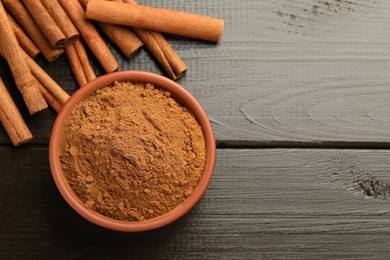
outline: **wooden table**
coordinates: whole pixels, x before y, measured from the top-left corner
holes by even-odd
[[[0,259],[18,258],[23,259],[119,259],[123,258],[200,259],[310,259],[319,258],[388,259],[390,251],[390,2],[386,0],[215,0],[183,1],[143,0],[142,4],[188,11],[226,19],[226,30],[219,45],[169,36],[170,42],[190,68],[187,75],[178,82],[191,92],[205,108],[213,124],[217,140],[217,165],[213,179],[207,193],[193,210],[177,222],[159,230],[137,234],[120,233],[106,230],[89,223],[74,212],[59,194],[52,179],[48,162],[48,142],[52,125],[56,115],[51,109],[30,118],[12,81],[10,72],[2,59],[1,74],[35,136],[32,142],[19,148],[13,148],[4,131],[0,128],[0,229]],[[65,58],[61,58],[49,64],[39,59],[46,71],[70,93],[75,91],[75,83]],[[120,70],[142,70],[163,73],[146,51],[142,49],[132,60],[127,60],[114,48],[110,46],[121,65]],[[93,59],[97,73],[101,75],[102,70]]]

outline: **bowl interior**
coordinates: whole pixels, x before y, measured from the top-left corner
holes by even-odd
[[[100,77],[89,83],[74,93],[65,105],[59,114],[54,124],[50,140],[49,151],[49,158],[52,175],[60,192],[69,205],[85,218],[90,221],[96,224],[113,230],[137,232],[158,228],[174,221],[182,216],[194,206],[204,193],[211,179],[215,164],[216,154],[215,140],[211,124],[204,110],[195,98],[185,89],[175,82],[167,78],[152,73],[137,71],[124,71],[108,74]],[[113,83],[115,81],[125,81],[147,83],[152,83],[157,87],[165,90],[171,92],[172,96],[193,113],[202,128],[205,139],[206,147],[206,164],[204,173],[201,178],[197,187],[191,195],[181,204],[173,210],[162,216],[149,220],[138,222],[129,222],[117,220],[106,217],[86,208],[73,193],[65,178],[62,173],[59,158],[59,146],[60,136],[67,117],[70,112],[78,102],[98,89],[102,88]]]

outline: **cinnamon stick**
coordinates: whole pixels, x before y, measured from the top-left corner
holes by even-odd
[[[146,30],[137,28],[133,28],[136,33],[143,42],[147,48],[151,53],[159,62],[167,73],[171,79],[176,80],[184,75],[187,70],[187,66],[183,61],[177,54],[166,40],[159,32]],[[133,0],[124,0],[127,4],[131,4],[136,5],[137,3]],[[122,2],[122,0],[113,0],[117,2]]]
[[[80,60],[75,47],[74,44],[68,45],[70,46],[65,47],[65,53],[70,66],[77,83],[79,87],[81,87],[88,83],[87,79],[85,74]]]
[[[86,19],[83,8],[80,3],[76,0],[58,0],[76,27],[79,31],[81,35],[100,63],[104,69],[107,73],[115,71],[119,66],[119,65],[110,51],[99,34],[94,26],[90,21]]]
[[[98,23],[100,28],[107,37],[122,53],[128,60],[143,46],[142,42],[132,30],[123,26],[110,24],[106,23]]]
[[[37,63],[24,52],[22,52],[23,57],[25,58],[30,69],[32,73],[39,82],[50,92],[61,105],[63,105],[66,103],[70,96],[42,69]]]
[[[62,108],[62,104],[44,87],[40,82],[38,85],[41,92],[46,101],[50,106],[51,107],[58,113],[60,112]]]
[[[36,45],[40,49],[42,53],[48,61],[52,61],[59,57],[63,53],[62,49],[53,48],[46,38],[42,33],[37,25],[22,3],[18,0],[1,0],[4,5],[24,29],[29,36]]]
[[[123,54],[128,60],[143,46],[143,43],[131,29],[124,26],[116,25],[105,23],[96,23],[99,27],[107,37]],[[78,0],[84,8],[85,8],[89,0]]]
[[[47,10],[50,15],[54,20],[66,37],[66,45],[68,45],[76,41],[79,37],[79,33],[68,16],[65,11],[59,3],[58,0],[40,0]]]
[[[175,80],[179,79],[180,78],[185,74],[188,69],[186,65],[182,59],[181,59],[162,35],[161,33],[153,31],[149,31],[149,32],[152,36],[154,39],[154,41],[148,42],[152,44],[156,43],[158,47],[161,51],[163,53],[163,57],[160,57],[160,62],[162,65],[166,70],[167,71],[172,70],[172,73],[171,78]],[[137,29],[138,33],[138,34],[142,34],[145,32],[140,32],[138,31],[143,29]]]
[[[0,54],[6,59],[9,66],[14,77],[15,82],[22,95],[30,114],[33,114],[46,108],[47,108],[47,104],[39,90],[37,83],[30,70],[25,59],[22,55],[21,50],[11,26],[4,8],[0,0]]]
[[[22,0],[22,1],[33,18],[36,23],[39,27],[50,43],[52,47],[58,48],[66,46],[66,38],[65,36],[54,20],[40,1],[41,0]]]
[[[78,57],[82,66],[87,82],[89,82],[97,78],[93,70],[88,57],[85,49],[83,45],[81,40],[77,40],[74,44],[77,54]]]
[[[37,56],[40,52],[39,48],[37,47],[25,33],[21,27],[19,25],[9,13],[7,13],[7,16],[11,24],[13,30],[20,46],[24,50],[25,50],[28,55],[33,58]]]
[[[7,90],[2,80],[0,78],[0,120],[9,136],[14,146],[18,146],[31,140],[33,136],[24,121],[20,113]]]
[[[169,63],[163,51],[158,43],[153,36],[154,32],[146,30],[135,28],[134,29],[135,31],[140,38],[144,43],[146,47],[159,62],[162,66],[168,75],[168,76],[174,80],[178,78]]]
[[[214,42],[218,42],[219,41],[224,28],[224,21],[210,17],[167,9],[136,5],[129,5],[125,3],[97,0],[90,0],[87,5],[86,12],[86,17],[97,21],[130,26],[145,29],[158,31],[173,34]]]

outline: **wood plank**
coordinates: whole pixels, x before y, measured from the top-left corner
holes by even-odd
[[[248,150],[218,150],[218,160],[215,174],[208,190],[202,200],[190,213],[170,226],[154,231],[137,234],[116,233],[99,228],[80,218],[61,198],[52,180],[47,160],[47,149],[43,147],[12,148],[0,146],[0,155],[2,180],[0,184],[1,227],[0,238],[0,259],[22,259],[43,258],[54,259],[71,258],[118,259],[132,257],[136,258],[193,259],[331,259],[335,258],[356,259],[386,259],[389,253],[390,225],[389,189],[390,179],[390,150],[319,150],[315,149],[289,150],[274,149]]]
[[[299,143],[321,145],[350,142],[364,147],[369,143],[376,143],[390,148],[390,108],[388,104],[390,99],[390,48],[390,33],[388,26],[390,19],[390,2],[386,0],[301,0],[292,2],[287,0],[255,1],[247,0],[238,1],[234,0],[190,1],[173,0],[169,1],[149,0],[140,3],[154,6],[188,11],[218,17],[226,20],[226,30],[219,45],[169,36],[170,42],[190,68],[188,74],[179,82],[197,97],[209,115],[220,143],[245,142],[255,141],[259,145]],[[144,70],[159,73],[164,73],[144,49],[130,61],[126,60],[111,46],[120,63],[120,70]],[[27,120],[36,136],[34,143],[47,144],[54,116],[52,112]],[[44,66],[50,74],[73,93],[75,85],[67,63],[63,57],[59,60]],[[9,143],[2,128],[0,132],[0,143]],[[99,75],[103,72],[94,59],[94,67]],[[8,70],[4,69],[3,77],[9,77]],[[13,96],[20,95],[14,91]]]
[[[356,1],[252,1],[248,1],[231,14],[238,20],[228,22],[223,40],[215,58],[208,60],[206,56],[213,57],[213,50],[208,49],[204,59],[196,61],[208,77],[194,78],[203,89],[204,95],[199,98],[213,121],[218,140],[237,141],[257,141],[261,143],[286,143],[297,142],[308,143],[369,142],[390,143],[390,108],[388,104],[390,97],[390,77],[389,68],[390,52],[387,47],[390,42],[390,33],[386,26],[389,22],[390,7],[388,1]],[[325,3],[329,3],[339,10],[328,11]],[[317,14],[312,10],[317,5]],[[338,2],[342,6],[336,7]]]

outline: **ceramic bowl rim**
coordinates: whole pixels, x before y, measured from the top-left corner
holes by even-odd
[[[83,217],[89,221],[103,227],[114,230],[128,232],[136,232],[150,230],[159,228],[173,222],[181,217],[191,209],[200,199],[206,190],[209,184],[214,170],[216,158],[216,145],[213,130],[210,122],[206,113],[197,100],[185,89],[177,83],[165,77],[153,73],[140,71],[122,71],[108,74],[101,76],[85,85],[74,93],[66,103],[58,115],[55,121],[50,139],[49,150],[49,156],[50,168],[56,185],[61,194],[70,206]],[[116,220],[106,217],[86,208],[75,196],[63,175],[60,166],[58,149],[61,132],[68,114],[79,101],[98,89],[111,84],[116,81],[121,82],[125,81],[136,82],[151,83],[160,88],[171,92],[172,96],[178,100],[194,114],[202,128],[204,134],[206,145],[206,165],[204,173],[197,187],[191,195],[181,204],[178,207],[164,215],[153,219],[139,222],[129,222]]]

